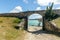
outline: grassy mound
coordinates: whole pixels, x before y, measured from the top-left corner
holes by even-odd
[[[51,21],[54,22],[59,29],[60,27],[60,17],[54,20]]]
[[[13,27],[15,26],[22,20],[14,17],[0,17],[0,40],[23,40],[23,38],[25,34],[24,30],[19,30],[21,29],[17,30]]]

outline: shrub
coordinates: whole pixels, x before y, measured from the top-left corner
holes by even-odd
[[[21,28],[18,26],[13,27],[16,29],[17,29]]]
[[[57,18],[59,15],[53,12],[55,11],[52,10],[53,6],[53,2],[52,5],[48,7],[47,8],[45,14],[45,20],[46,18],[49,22],[50,21]]]
[[[14,20],[13,23],[20,23],[21,21],[21,20],[17,18],[17,19]]]

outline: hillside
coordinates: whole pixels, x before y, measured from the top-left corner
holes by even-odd
[[[60,28],[60,17],[58,17],[58,18],[51,21],[52,22],[59,28]]]
[[[0,17],[0,40],[21,40],[19,39],[23,40],[24,34],[24,30],[22,30],[18,29],[18,30],[15,28],[14,27],[22,20],[14,17]]]

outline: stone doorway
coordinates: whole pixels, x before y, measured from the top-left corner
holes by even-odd
[[[33,13],[35,14],[30,14],[32,15],[28,16],[28,31],[35,31],[42,30],[43,26],[43,19],[42,15],[38,14],[39,13]]]

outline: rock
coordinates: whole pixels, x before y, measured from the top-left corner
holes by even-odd
[[[53,24],[55,26],[57,25],[53,22],[50,23]]]
[[[18,26],[13,27],[16,29],[17,29],[21,28]]]

